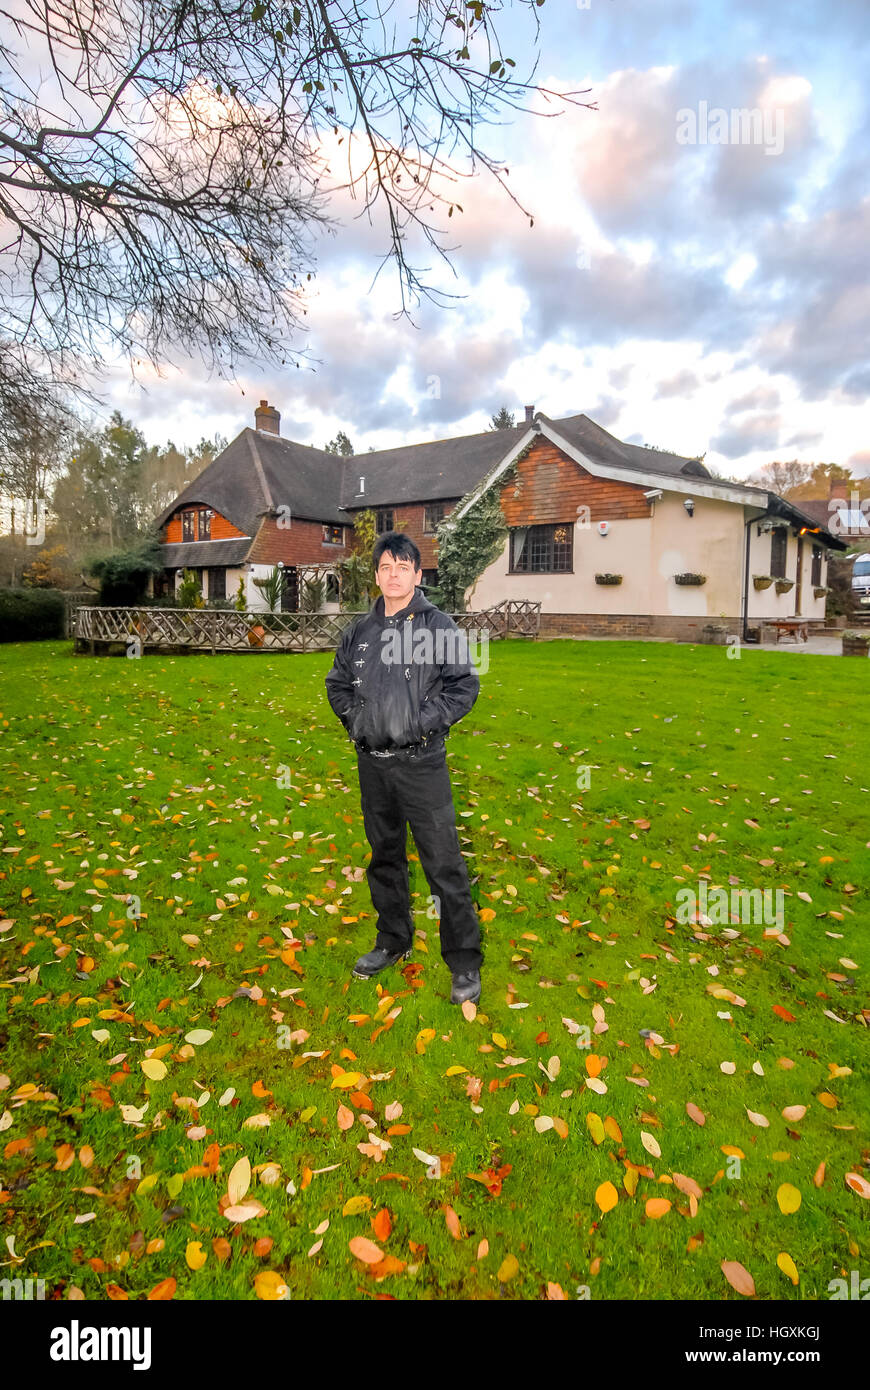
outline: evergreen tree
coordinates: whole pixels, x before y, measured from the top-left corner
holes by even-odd
[[[56,483],[50,507],[57,517],[60,529],[69,541],[100,540],[107,542],[110,549],[138,538],[147,528],[151,518],[143,515],[142,502],[143,478],[147,448],[143,435],[116,410],[107,426],[99,431],[83,427],[79,432],[63,474]]]
[[[354,455],[354,448],[347,434],[343,431],[339,430],[335,438],[324,446],[326,452],[330,454],[346,457],[350,457]]]

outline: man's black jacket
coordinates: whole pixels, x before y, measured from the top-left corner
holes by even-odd
[[[343,634],[325,684],[330,705],[357,746],[374,751],[396,751],[446,735],[450,727],[470,711],[479,693],[479,678],[470,660],[467,639],[449,616],[431,604],[417,588],[407,606],[392,617],[385,616],[383,596],[378,598],[368,613],[350,625]]]

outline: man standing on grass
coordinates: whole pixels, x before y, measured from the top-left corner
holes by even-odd
[[[450,617],[422,596],[421,552],[405,533],[388,532],[374,546],[373,563],[381,594],[368,613],[344,631],[326,685],[329,703],[356,746],[364,828],[372,853],[366,876],[377,917],[376,947],[355,962],[353,978],[367,979],[410,955],[413,937],[406,844],[409,825],[440,921],[441,953],[452,975],[452,1004],[480,998],[481,938],[466,867],[459,845],[445,745],[449,728],[470,711],[479,693],[479,678],[469,659],[467,640]]]

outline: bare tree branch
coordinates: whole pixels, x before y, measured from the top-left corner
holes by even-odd
[[[444,227],[457,209],[456,182],[483,168],[515,200],[502,160],[483,145],[483,132],[536,98],[581,107],[583,93],[551,93],[533,83],[540,0],[419,0],[414,8],[392,0],[298,0],[297,4],[232,0],[23,0],[13,10],[0,4],[6,36],[0,47],[0,284],[5,299],[5,337],[60,375],[118,352],[159,365],[174,348],[196,353],[222,371],[246,357],[286,362],[298,353],[306,284],[314,272],[313,232],[334,224],[329,201],[343,193],[360,202],[362,216],[384,218],[384,261],[397,269],[402,312],[423,295],[436,295],[410,257],[427,246],[449,261]],[[524,79],[503,49],[499,34],[510,11],[533,19]],[[333,171],[334,158],[346,158],[345,172]]]

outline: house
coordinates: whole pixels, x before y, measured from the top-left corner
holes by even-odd
[[[437,572],[436,526],[501,459],[506,448],[524,433],[523,427],[344,458],[281,437],[279,412],[262,400],[255,412],[255,428],[243,430],[212,463],[175,498],[155,520],[164,545],[164,571],[151,590],[156,595],[176,590],[184,568],[196,571],[204,598],[232,598],[241,580],[247,604],[254,611],[267,606],[254,582],[282,564],[285,573],[283,609],[296,609],[302,578],[318,573],[326,577],[326,610],[338,608],[336,562],[348,555],[355,513],[374,509],[378,532],[399,528],[412,536],[421,551],[424,583],[434,583]]]
[[[833,534],[843,538],[851,547],[870,540],[870,495],[860,497],[860,487],[867,488],[867,479],[851,486],[846,480],[833,480],[830,485],[828,499],[802,499],[799,505],[804,512]]]
[[[734,632],[765,619],[797,617],[812,624],[824,622],[827,553],[846,545],[820,521],[766,488],[718,480],[699,460],[621,442],[583,414],[553,421],[530,406],[516,428],[406,446],[345,458],[282,438],[278,411],[262,400],[255,414],[255,429],[246,429],[156,518],[165,546],[164,578],[155,591],[178,583],[183,568],[196,569],[207,598],[232,597],[240,580],[249,608],[266,606],[253,581],[280,564],[286,573],[282,608],[297,607],[301,578],[310,573],[327,576],[326,609],[339,607],[337,561],[349,553],[355,515],[368,508],[375,510],[378,531],[405,530],[421,549],[425,584],[437,580],[437,525],[446,516],[460,517],[483,493],[496,489],[510,533],[503,551],[467,595],[470,608],[486,608],[508,597],[541,602],[541,633],[648,635],[696,640],[705,624],[722,621]]]

